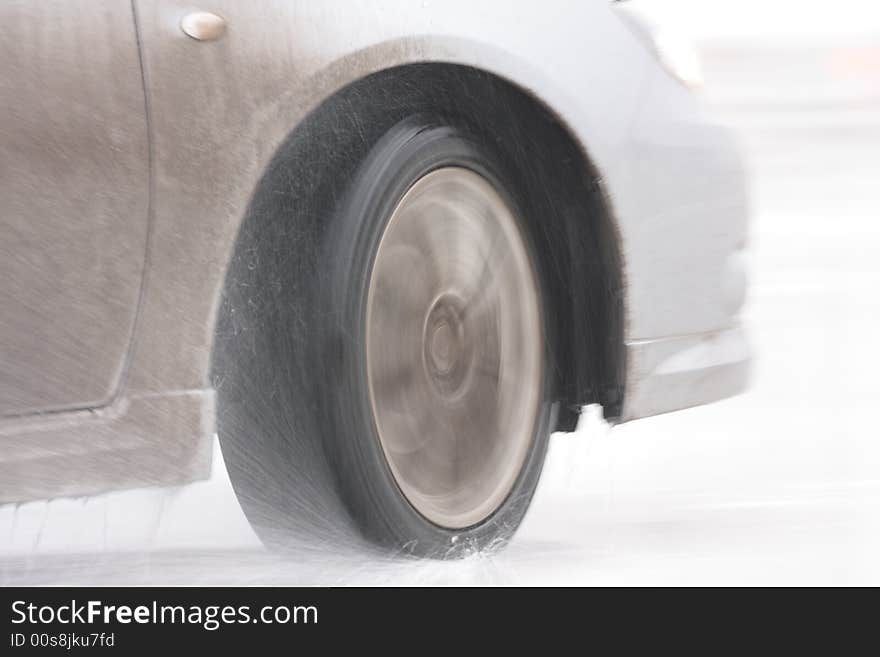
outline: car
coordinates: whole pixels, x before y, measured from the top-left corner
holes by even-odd
[[[176,0],[76,3],[37,1],[0,4],[0,255],[0,501],[5,503],[190,482],[208,477],[216,435],[238,500],[260,536],[273,545],[311,523],[351,523],[367,545],[432,557],[503,544],[520,524],[535,490],[551,432],[575,430],[582,408],[598,404],[609,423],[620,423],[722,399],[745,388],[751,354],[738,315],[746,294],[747,179],[735,137],[707,113],[697,91],[699,72],[691,50],[623,4],[597,0],[534,3],[377,1],[256,3],[214,0],[200,8]]]

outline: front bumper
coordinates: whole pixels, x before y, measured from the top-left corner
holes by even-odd
[[[750,354],[747,338],[738,318],[748,290],[745,257],[749,211],[747,174],[737,138],[730,130],[715,123],[691,93],[658,72],[648,83],[629,136],[623,165],[610,180],[612,197],[621,228],[626,291],[626,384],[621,422],[703,404],[737,394],[747,386]]]
[[[727,329],[707,333],[649,340],[636,340],[626,344],[631,384],[626,395],[621,422],[700,405],[741,393],[747,386],[750,368],[750,350],[743,327],[737,325]]]

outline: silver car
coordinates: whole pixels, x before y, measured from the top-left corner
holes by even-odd
[[[550,432],[573,430],[584,405],[600,404],[608,422],[622,422],[724,398],[744,388],[750,354],[736,315],[744,301],[746,205],[743,169],[735,143],[700,107],[697,62],[685,44],[608,0],[529,3],[371,1],[208,2],[200,9],[178,0],[3,1],[0,8],[0,502],[10,502],[188,482],[208,476],[215,434],[236,492],[253,526],[270,543],[310,523],[351,520],[369,542],[422,555],[446,555],[503,541],[517,528],[537,484]]]

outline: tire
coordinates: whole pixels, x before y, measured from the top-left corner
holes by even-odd
[[[328,373],[315,401],[321,415],[322,436],[341,497],[367,538],[378,544],[427,556],[444,556],[506,541],[520,523],[537,485],[555,412],[545,364],[551,360],[545,336],[549,334],[536,252],[511,190],[517,181],[504,180],[491,147],[453,125],[434,123],[426,117],[412,117],[392,127],[368,154],[356,173],[321,247],[328,270],[318,295],[313,371]],[[444,235],[459,239],[457,259],[440,248]],[[505,280],[488,285],[494,275]]]
[[[566,263],[547,247],[562,235],[546,219],[565,210],[543,198],[564,181],[527,169],[526,150],[495,132],[495,116],[476,118],[486,102],[475,95],[450,92],[463,78],[457,73],[431,84],[396,77],[387,91],[372,80],[344,91],[328,106],[307,118],[276,154],[253,197],[228,268],[214,342],[212,380],[217,391],[218,433],[230,479],[251,525],[269,546],[285,548],[370,547],[431,557],[454,557],[507,542],[522,520],[538,482],[551,430],[558,424],[562,355],[556,349],[562,329],[554,320],[570,306],[559,280]],[[503,474],[482,503],[443,514],[425,504],[389,455],[384,403],[378,402],[368,339],[371,291],[377,259],[391,219],[408,193],[449,174],[463,190],[479,191],[508,217],[502,221],[506,243],[517,254],[519,285],[499,298],[500,315],[514,317],[522,292],[530,288],[531,326],[528,354],[535,365],[504,405],[518,430],[514,457],[497,459]],[[456,426],[467,432],[490,421],[490,415],[471,408]],[[549,129],[550,119],[542,115],[528,134],[539,135]],[[454,396],[459,389],[441,380],[441,390]],[[413,278],[419,269],[390,266]],[[427,312],[435,299],[423,299]],[[490,98],[494,87],[482,86]]]

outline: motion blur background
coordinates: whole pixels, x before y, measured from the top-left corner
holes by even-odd
[[[414,562],[377,559],[346,545],[307,545],[286,556],[266,554],[249,530],[226,479],[217,448],[212,480],[182,488],[139,491],[0,507],[0,583],[380,584],[880,584],[880,431],[877,426],[880,305],[880,5],[869,1],[637,0],[628,4],[693,37],[702,58],[705,86],[698,92],[716,117],[740,130],[752,182],[751,292],[745,313],[756,358],[751,391],[728,401],[610,429],[591,411],[575,434],[555,434],[537,498],[518,535],[507,549],[451,562]]]

